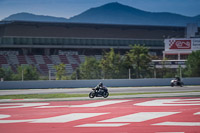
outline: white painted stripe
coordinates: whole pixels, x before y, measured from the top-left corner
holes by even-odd
[[[194,115],[200,115],[200,112],[196,112],[198,113],[194,113]]]
[[[185,133],[183,132],[155,132],[158,133]]]
[[[179,113],[180,112],[140,112],[138,113],[132,114],[120,117],[110,119],[101,121],[99,122],[141,122],[157,118],[171,115]]]
[[[128,123],[111,123],[107,124],[86,124],[75,126],[76,127],[118,127],[130,124]]]
[[[37,108],[54,108],[67,107],[71,107],[68,105],[65,105],[61,106],[46,106],[34,107]]]
[[[30,119],[26,120],[0,120],[0,123],[15,123],[26,122],[30,122],[34,120],[35,119]]]
[[[7,118],[11,116],[9,115],[0,114],[0,119]]]
[[[195,101],[195,100],[199,100],[199,99],[159,99],[159,100],[146,101],[147,102],[137,103],[133,105],[136,105],[136,106],[191,106],[191,105],[200,105],[200,101]],[[187,100],[191,100],[191,101],[187,101]],[[194,100],[193,102],[192,100]]]
[[[50,104],[48,103],[6,103],[4,104],[0,104],[0,106],[7,106],[5,107],[0,107],[0,109],[14,108],[28,107],[38,106],[42,106]]]
[[[73,105],[69,107],[97,107],[109,105],[119,103],[131,101],[133,100],[107,100],[109,101],[104,101],[91,103],[87,104],[79,105]]]
[[[69,122],[82,119],[87,118],[88,118],[101,115],[108,114],[106,113],[74,113],[70,114],[64,115],[54,117],[46,118],[39,119],[35,120],[34,120],[30,123],[62,123]]]
[[[172,126],[200,126],[200,122],[161,122],[163,123],[151,124],[154,125],[159,125]]]

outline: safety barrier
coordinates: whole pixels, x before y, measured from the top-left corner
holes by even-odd
[[[152,78],[150,79],[117,79],[99,80],[61,80],[35,81],[4,81],[0,82],[0,89],[34,89],[53,88],[74,88],[95,87],[99,82],[103,82],[105,86],[112,87],[129,87],[148,86],[169,86],[172,79],[173,78],[168,78],[158,79]],[[183,78],[182,81],[183,81],[185,85],[200,85],[200,77],[198,78]]]

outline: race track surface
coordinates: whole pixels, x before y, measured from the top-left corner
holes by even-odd
[[[200,97],[171,97],[169,98],[139,98],[110,100],[96,100],[74,101],[64,101],[42,102],[10,103],[0,103],[0,132],[3,133],[108,133],[106,132],[115,133],[200,133]]]
[[[112,93],[140,93],[163,92],[185,92],[198,91],[200,90],[200,86],[191,86],[177,87],[164,86],[160,87],[111,87],[113,88],[108,87],[109,92]],[[61,89],[22,89],[4,90],[0,90],[0,95],[9,95],[26,94],[52,94],[59,93],[76,94],[89,94],[89,93],[91,90],[91,88],[63,88],[65,89],[59,88]]]

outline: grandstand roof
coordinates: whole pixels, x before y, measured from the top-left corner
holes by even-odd
[[[67,37],[88,38],[112,38],[145,39],[162,39],[176,37],[176,38],[180,38],[185,36],[185,27],[169,26],[151,26],[125,25],[105,24],[101,24],[79,23],[64,23],[40,22],[18,21],[0,21],[0,37],[20,36],[21,37]]]

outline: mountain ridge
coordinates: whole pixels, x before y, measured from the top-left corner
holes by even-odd
[[[29,13],[20,13],[11,15],[3,20],[19,20],[32,21],[53,22],[63,22],[90,23],[111,24],[119,24],[138,25],[151,25],[172,26],[186,26],[187,23],[198,23],[199,26],[200,24],[200,15],[199,15],[192,17],[182,15],[173,13],[165,12],[151,12],[145,11],[125,5],[121,4],[117,2],[113,2],[97,7],[91,8],[79,14],[68,19],[67,18],[55,17],[51,16],[37,15]]]

